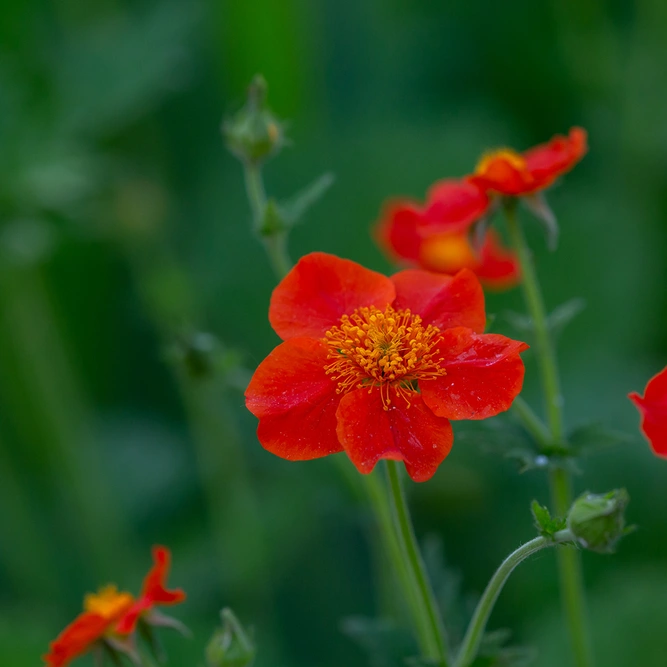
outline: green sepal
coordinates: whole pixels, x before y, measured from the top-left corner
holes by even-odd
[[[261,220],[259,221],[258,232],[261,237],[270,237],[286,233],[290,226],[284,211],[277,201],[271,198],[267,202],[264,208]]]
[[[206,661],[207,667],[252,667],[256,656],[256,648],[252,639],[251,633],[242,626],[230,608],[224,608],[221,612],[222,627],[216,630],[206,648]]]

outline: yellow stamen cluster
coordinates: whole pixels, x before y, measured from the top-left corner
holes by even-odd
[[[524,157],[512,149],[508,148],[501,148],[484,154],[478,163],[475,169],[475,173],[479,175],[485,174],[493,163],[497,161],[505,161],[518,170],[523,170],[526,166],[526,162]]]
[[[134,601],[133,597],[130,593],[124,592],[119,592],[115,585],[109,585],[101,589],[95,594],[90,593],[85,596],[84,601],[84,611],[93,613],[108,619],[114,619],[120,616],[131,606]]]
[[[345,393],[357,388],[368,387],[370,393],[374,387],[379,387],[384,408],[388,410],[391,403],[389,391],[391,387],[410,404],[410,394],[416,391],[415,382],[445,375],[445,370],[440,365],[442,359],[438,358],[439,349],[433,349],[439,329],[433,325],[423,326],[420,316],[412,314],[410,310],[396,310],[390,306],[382,310],[371,306],[357,309],[352,315],[344,315],[339,324],[327,331],[325,341],[330,349],[328,357],[331,361],[324,370],[338,383],[337,393]]]

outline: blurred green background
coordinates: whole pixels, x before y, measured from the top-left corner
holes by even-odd
[[[372,516],[330,460],[290,464],[261,449],[241,397],[247,374],[278,342],[267,321],[267,303],[274,280],[259,243],[252,238],[240,164],[223,149],[219,120],[239,107],[252,74],[265,74],[274,111],[289,121],[290,146],[266,168],[267,189],[278,199],[288,197],[325,171],[336,173],[336,183],[291,236],[291,256],[324,249],[387,272],[392,269],[370,240],[369,229],[386,197],[403,194],[421,198],[435,179],[468,173],[482,150],[502,144],[524,149],[576,124],[590,130],[590,155],[548,195],[562,228],[559,252],[547,254],[536,224],[527,226],[550,309],[578,295],[588,304],[558,341],[569,427],[598,421],[631,434],[630,442],[593,452],[583,461],[577,491],[627,486],[632,498],[628,518],[640,528],[613,557],[583,554],[600,666],[665,665],[664,620],[667,616],[667,463],[653,457],[637,431],[638,415],[626,397],[667,363],[667,5],[661,0],[604,3],[591,0],[432,3],[425,0],[272,0],[172,2],[4,0],[0,33],[0,649],[2,667],[34,667],[50,641],[79,611],[83,594],[110,580],[136,592],[150,563],[150,544],[167,543],[175,553],[171,582],[188,590],[188,603],[171,611],[195,631],[190,641],[163,633],[173,665],[198,665],[221,606],[229,605],[257,631],[258,666],[333,667],[375,664],[349,635],[350,617],[377,617],[395,608],[396,591],[377,573]],[[450,584],[463,578],[462,615],[505,554],[533,535],[528,506],[533,497],[547,502],[545,472],[517,475],[515,465],[484,444],[494,436],[457,422],[454,451],[429,484],[409,485],[417,532],[440,538]],[[519,568],[500,599],[490,627],[511,627],[517,642],[537,646],[539,666],[570,665],[559,609],[554,554],[545,553]],[[519,291],[487,297],[499,331],[512,332],[503,313],[523,310]],[[525,398],[541,408],[535,363],[528,354]]]

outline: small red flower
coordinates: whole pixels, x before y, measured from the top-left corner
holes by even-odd
[[[482,246],[478,251],[472,247],[469,237],[469,227],[488,211],[489,197],[476,185],[463,181],[446,180],[438,183],[429,192],[426,205],[422,208],[414,202],[398,201],[387,207],[385,214],[376,229],[376,236],[381,246],[396,260],[434,272],[453,274],[463,268],[468,268],[474,272],[486,287],[493,289],[507,289],[517,284],[520,279],[519,262],[513,253],[503,247],[497,234],[492,231],[487,232]]]
[[[629,398],[635,403],[642,417],[640,426],[643,433],[649,442],[655,454],[662,457],[667,457],[667,367],[648,381],[643,398],[635,392],[628,394]]]
[[[140,617],[144,617],[150,620],[149,616],[154,607],[160,605],[173,605],[184,601],[186,597],[185,593],[181,589],[169,590],[165,587],[171,560],[170,550],[161,546],[154,546],[152,552],[154,565],[144,579],[141,595],[126,612],[117,624],[115,631],[123,636],[133,632]]]
[[[451,449],[453,436],[449,419],[485,419],[508,409],[521,389],[525,370],[519,354],[528,345],[494,334],[483,334],[485,319],[483,290],[475,275],[465,268],[452,277],[418,270],[405,270],[389,278],[347,260],[323,253],[313,253],[303,258],[273,291],[268,318],[283,342],[260,364],[246,391],[246,406],[259,419],[258,440],[267,450],[287,460],[308,460],[344,451],[361,473],[370,473],[379,459],[402,460],[414,481],[429,480]]]
[[[556,179],[574,167],[587,152],[587,134],[584,129],[577,127],[571,129],[568,136],[557,135],[547,143],[534,147],[521,154],[511,149],[502,149],[485,154],[478,164],[474,174],[467,179],[485,190],[509,196],[516,196],[533,194],[552,185]]]
[[[49,667],[64,667],[76,658],[82,656],[100,642],[111,642],[116,638],[121,639],[133,632],[139,617],[144,613],[150,611],[155,604],[174,604],[185,599],[184,591],[167,591],[163,585],[169,568],[170,553],[167,548],[158,546],[153,548],[154,566],[145,579],[141,597],[137,600],[129,593],[120,591],[113,585],[106,586],[94,594],[87,594],[84,599],[84,610],[50,645],[50,652],[42,658]],[[114,643],[113,647],[119,647],[122,643]]]

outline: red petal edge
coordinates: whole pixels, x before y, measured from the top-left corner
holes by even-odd
[[[411,406],[407,406],[404,399],[391,390],[391,404],[388,410],[384,409],[379,389],[375,388],[370,391],[366,389],[358,389],[347,394],[342,398],[337,412],[338,426],[338,436],[352,462],[362,474],[369,474],[380,459],[403,460],[410,477],[418,483],[431,478],[450,451],[453,443],[453,432],[449,420],[437,417],[427,407],[418,393],[411,394]]]
[[[478,420],[494,416],[508,409],[521,390],[524,376],[524,365],[518,353],[527,349],[529,345],[497,334],[477,334],[465,327],[446,330],[439,338],[438,345],[446,375],[432,380],[420,381],[419,385],[425,403],[436,415],[450,419],[465,419]]]
[[[644,397],[634,392],[628,395],[638,409],[641,415],[640,428],[650,444],[653,451],[657,456],[667,457],[667,367],[650,379],[646,387]]]
[[[278,346],[258,367],[245,393],[247,407],[260,421],[257,432],[259,441],[266,450],[287,460],[308,460],[343,451],[336,435],[336,420],[335,415],[339,400],[336,390],[336,383],[325,373],[328,351],[326,344],[312,338],[293,338]]]
[[[107,619],[96,614],[85,612],[80,615],[69,625],[61,633],[50,645],[50,652],[42,657],[49,667],[65,667],[74,659],[82,655],[98,640],[102,637],[111,622]]]
[[[273,291],[269,311],[269,320],[276,333],[284,340],[300,336],[320,338],[333,326],[338,324],[343,314],[351,314],[357,308],[373,305],[382,309],[393,301],[395,294],[393,284],[386,276],[370,270],[352,261],[324,253],[316,252],[303,257]]]

